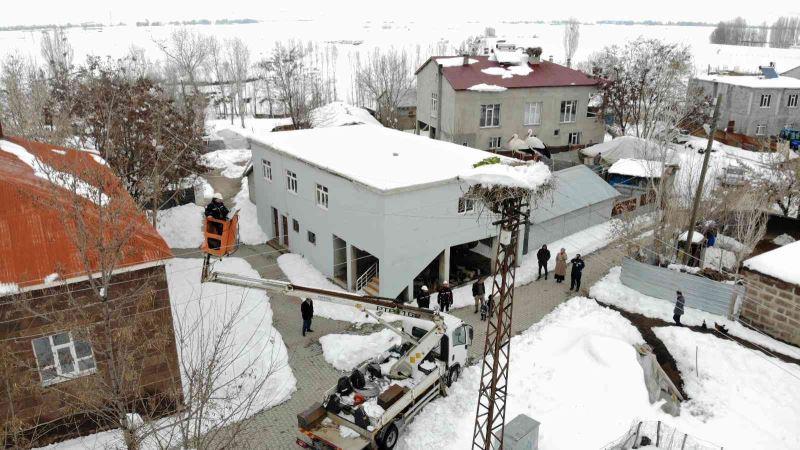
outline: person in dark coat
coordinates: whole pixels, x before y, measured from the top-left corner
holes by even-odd
[[[303,322],[303,326],[302,333],[304,337],[307,332],[312,333],[311,325],[314,312],[313,302],[310,298],[306,298],[301,304],[301,314]]]
[[[542,269],[544,269],[545,277],[546,281],[548,277],[548,267],[547,267],[551,254],[546,245],[543,245],[537,253],[538,269],[538,275],[537,280],[541,279],[542,273]]]
[[[484,277],[480,277],[472,284],[472,294],[474,298],[475,308],[475,313],[478,313],[480,307],[483,302],[485,293]]]
[[[681,291],[676,291],[677,297],[676,302],[673,313],[673,319],[678,326],[682,326],[680,319],[684,312],[685,299]]]
[[[437,300],[441,311],[448,312],[453,302],[453,294],[451,288],[449,287],[449,283],[446,279],[442,285],[438,292],[438,296]]]
[[[585,263],[580,254],[576,254],[578,255],[569,262],[572,264],[571,275],[571,285],[570,290],[575,290],[575,293],[579,291],[581,283],[582,271],[585,267]]]
[[[227,220],[229,212],[223,201],[221,193],[214,193],[212,200],[205,208],[205,215],[207,218],[211,218],[219,220]],[[224,225],[214,222],[208,223],[208,231],[220,235],[223,233]],[[220,241],[217,239],[208,238],[208,248],[217,249],[220,247]]]
[[[494,302],[495,303],[494,299],[494,295],[489,295],[485,303],[486,303],[486,309],[489,320],[493,317]]]
[[[421,292],[417,299],[417,303],[418,307],[428,309],[430,305],[430,295],[427,286],[422,285]]]

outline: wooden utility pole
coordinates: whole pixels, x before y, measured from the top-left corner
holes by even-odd
[[[708,140],[704,156],[703,164],[698,185],[693,203],[688,229],[687,238],[684,251],[686,255],[685,263],[689,264],[691,257],[691,248],[697,212],[702,195],[708,165],[713,146],[714,138],[716,132],[719,115],[720,104],[722,100],[722,94],[717,94],[718,85],[715,82],[714,87],[715,98],[714,101],[714,110],[708,136]]]

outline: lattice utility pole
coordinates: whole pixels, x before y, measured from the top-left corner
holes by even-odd
[[[473,450],[487,450],[502,449],[505,419],[510,355],[510,343],[512,335],[512,319],[515,272],[520,226],[527,215],[522,211],[527,205],[528,196],[519,191],[519,195],[505,198],[493,204],[487,204],[492,211],[501,215],[501,219],[495,223],[500,225],[499,242],[493,279],[492,295],[494,299],[493,311],[497,314],[487,322],[487,330],[484,348],[479,395],[474,428]]]

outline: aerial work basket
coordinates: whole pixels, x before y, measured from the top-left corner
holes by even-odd
[[[231,219],[227,220],[220,220],[208,217],[205,218],[204,229],[204,239],[200,249],[208,255],[220,257],[227,256],[235,252],[238,248],[239,243],[238,238],[238,211],[235,211]]]

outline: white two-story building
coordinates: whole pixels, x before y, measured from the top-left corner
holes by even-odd
[[[491,271],[490,253],[496,242],[497,231],[491,215],[463,197],[465,188],[456,176],[492,154],[479,150],[372,125],[351,126],[271,133],[252,138],[254,195],[261,227],[275,238],[273,242],[303,256],[325,275],[349,290],[360,290],[390,298],[411,298],[423,284],[434,290],[445,278],[455,285]]]

